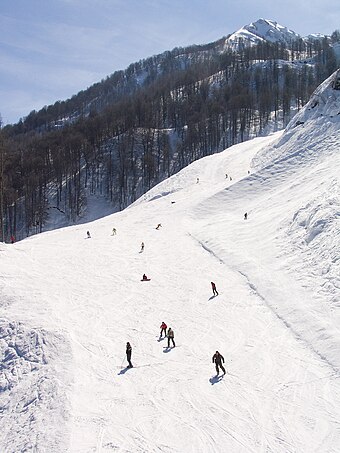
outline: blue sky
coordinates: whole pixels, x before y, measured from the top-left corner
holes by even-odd
[[[304,36],[311,33],[329,34],[340,27],[340,2],[336,0],[285,1],[251,0],[104,0],[0,0],[0,112],[4,123],[12,123],[27,115],[30,111],[69,97],[117,70],[126,68],[130,63],[176,47],[210,42],[235,31],[243,26],[260,18],[272,19]]]

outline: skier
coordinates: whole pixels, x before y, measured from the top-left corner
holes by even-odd
[[[228,174],[226,172],[225,176],[227,180],[228,178]]]
[[[224,358],[217,350],[216,352],[212,358],[212,362],[215,363],[217,375],[219,374],[219,367],[222,370],[224,375],[226,374],[225,368],[223,367],[222,362],[224,363]]]
[[[157,230],[161,227],[163,226],[159,223],[156,228]]]
[[[144,242],[142,242],[141,245],[141,251],[139,252],[143,252],[144,250]]]
[[[166,337],[166,332],[167,326],[165,322],[163,321],[160,327],[161,329],[160,334],[160,338],[162,338],[163,334],[164,331],[164,337]]]
[[[247,211],[244,215],[244,220],[247,220],[247,214],[248,216]]]
[[[199,183],[199,178],[197,178],[196,183]]]
[[[172,341],[173,347],[175,347],[174,336],[174,331],[169,327],[167,335],[168,339],[168,348],[170,348],[170,340]]]
[[[116,228],[113,228],[112,231],[112,235],[116,235]]]
[[[229,180],[230,178],[230,181],[232,181],[232,177],[230,176]]]
[[[214,282],[211,282],[211,284],[213,292],[213,296],[217,296],[219,294],[216,288],[216,286]]]
[[[126,347],[126,355],[129,366],[128,364],[129,369],[130,368],[134,367],[133,366],[131,362],[132,348],[129,342],[127,342]]]
[[[15,239],[14,235],[11,235],[10,240],[13,245],[15,241]]]
[[[91,235],[89,231],[87,231],[87,238],[91,238]]]

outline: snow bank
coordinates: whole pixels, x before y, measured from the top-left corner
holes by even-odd
[[[316,197],[311,199],[307,204],[296,211],[290,224],[287,229],[287,241],[292,242],[294,247],[291,253],[301,255],[300,265],[296,266],[295,270],[299,276],[307,281],[316,278],[319,282],[319,291],[324,292],[327,300],[327,295],[331,295],[329,303],[329,309],[340,308],[340,258],[339,254],[340,234],[340,189],[338,180],[333,179],[321,193]]]
[[[31,328],[21,322],[12,321],[2,318],[0,322],[0,412],[6,423],[1,423],[0,444],[5,452],[32,451],[42,451],[59,452],[63,450],[68,441],[67,431],[68,411],[64,385],[68,376],[63,376],[64,384],[60,380],[56,362],[60,361],[60,355],[67,359],[68,352],[64,338],[59,335],[41,329]]]

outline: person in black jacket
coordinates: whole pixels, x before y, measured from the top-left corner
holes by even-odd
[[[127,342],[126,347],[126,352],[127,360],[129,364],[128,367],[130,368],[134,367],[133,366],[131,362],[132,348],[129,342]]]
[[[211,284],[213,292],[213,296],[217,296],[218,294],[218,290],[217,292],[216,286],[214,282],[211,282]]]
[[[223,372],[223,374],[226,374],[225,368],[223,367],[222,362],[224,363],[224,357],[217,351],[216,351],[212,358],[212,362],[215,363],[217,375],[219,374],[219,368],[221,368]]]

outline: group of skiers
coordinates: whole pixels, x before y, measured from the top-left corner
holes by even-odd
[[[161,329],[160,334],[160,338],[163,338],[163,332],[164,334],[164,338],[168,337],[168,348],[170,348],[170,340],[175,348],[174,333],[170,326],[167,333],[167,324],[163,321],[160,327]],[[212,358],[212,361],[215,365],[217,375],[219,375],[220,368],[223,372],[223,375],[225,375],[226,371],[223,365],[224,361],[224,357],[217,350]],[[128,368],[133,368],[133,365],[131,361],[132,352],[132,348],[130,342],[127,342],[126,347],[126,356],[128,363]]]
[[[168,328],[166,323],[163,321],[160,327],[160,339],[164,337],[168,339],[167,347],[170,348],[170,343],[172,343],[172,346],[175,347],[174,332],[171,327]],[[219,375],[219,370],[222,370],[224,375],[226,373],[225,369],[222,364],[224,362],[224,358],[217,350],[212,358],[212,362],[215,364],[217,375]],[[126,344],[126,357],[128,364],[128,368],[134,368],[131,360],[132,356],[132,347],[129,341]],[[212,292],[213,290],[213,296],[217,296],[219,294],[217,290],[215,282],[211,282]],[[144,272],[142,277],[142,281],[148,281],[150,280]],[[145,244],[142,241],[140,253],[144,251]],[[116,230],[117,229],[113,228],[112,235],[116,235]],[[91,238],[90,232],[87,230],[87,237]],[[162,225],[159,223],[156,228],[158,230]],[[245,214],[245,219],[247,218],[247,214]],[[199,182],[199,178],[197,178],[197,182]]]
[[[170,340],[172,343],[173,347],[175,347],[174,334],[174,330],[170,327],[169,327],[167,332],[167,326],[165,322],[163,321],[160,327],[161,331],[160,332],[160,339],[163,338],[163,332],[164,334],[164,338],[168,337],[168,346],[166,347],[170,348]],[[133,368],[133,365],[131,361],[132,351],[132,347],[130,343],[131,342],[127,342],[126,347],[126,356],[128,363],[128,368]]]
[[[163,338],[164,333],[164,338],[168,338],[168,343],[167,347],[170,348],[170,342],[175,347],[174,335],[174,331],[170,326],[168,329],[166,324],[163,320],[160,327],[160,338]],[[218,376],[220,367],[224,374],[226,373],[225,369],[221,363],[224,362],[224,358],[217,350],[212,358],[212,362],[216,364],[215,365],[217,374]],[[132,347],[129,341],[126,344],[126,357],[128,364],[128,368],[133,368],[133,365],[131,361],[132,353]],[[213,296],[217,296],[219,294],[217,290],[215,282],[211,282],[212,292],[213,290]],[[142,281],[150,281],[146,274],[143,274]],[[143,252],[145,247],[144,242],[142,242],[140,252]],[[112,235],[116,235],[116,230],[117,229],[113,228]],[[91,238],[91,235],[89,231],[87,231],[87,238]],[[163,225],[158,224],[156,228],[157,230]],[[245,220],[247,217],[247,212],[245,215]]]

